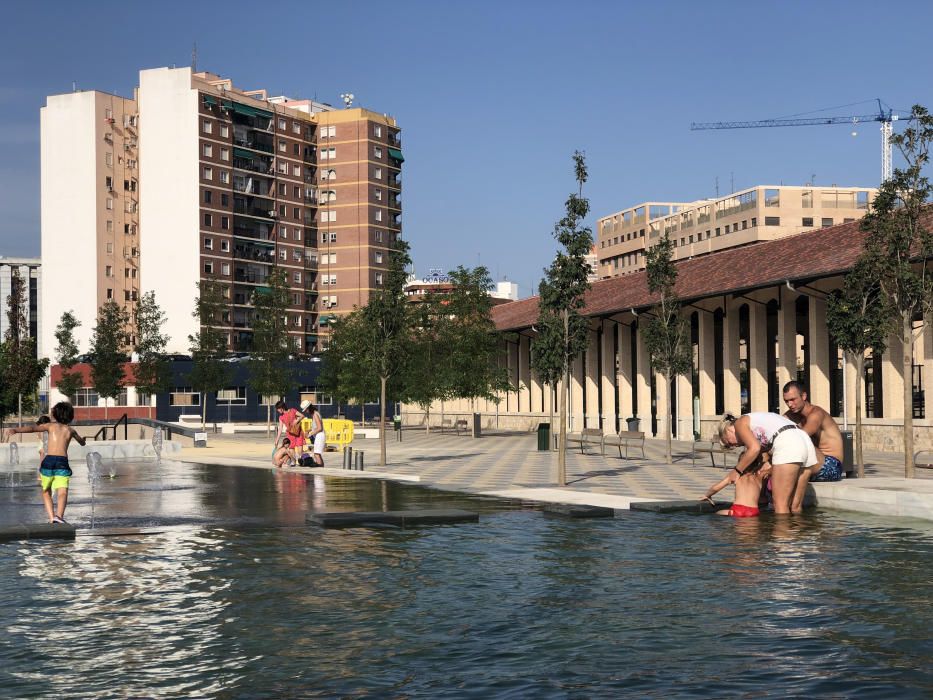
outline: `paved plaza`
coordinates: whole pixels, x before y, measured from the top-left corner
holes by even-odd
[[[374,439],[356,439],[352,446],[355,451],[364,451],[367,475],[409,479],[434,488],[553,502],[585,503],[626,509],[632,501],[700,499],[708,486],[722,478],[725,468],[719,455],[714,469],[708,454],[698,455],[694,465],[691,453],[692,443],[673,442],[673,464],[664,463],[665,442],[647,439],[644,459],[636,448],[627,459],[620,459],[616,448],[607,448],[605,456],[590,447],[584,455],[577,446],[567,451],[567,487],[557,487],[557,452],[537,450],[536,434],[497,432],[475,439],[468,435],[406,428],[399,442],[395,433],[388,435],[386,467],[379,467],[379,441]],[[873,485],[881,491],[872,490],[874,500],[882,490],[887,498],[898,492],[917,492],[930,502],[930,513],[933,518],[933,470],[917,470],[917,480],[910,482],[903,479],[903,458],[900,453],[866,453],[866,479],[841,483],[847,493],[859,486],[857,501],[865,501],[864,488]],[[261,433],[234,435],[210,435],[208,448],[185,447],[180,457],[185,461],[271,468],[271,440]],[[325,454],[325,472],[359,476],[363,474],[342,471],[342,453],[330,452]],[[821,503],[827,504],[838,490],[837,485],[819,485]],[[724,500],[732,497],[731,487],[720,494]],[[892,507],[882,512],[901,515]],[[730,466],[735,465],[735,456],[728,456]]]

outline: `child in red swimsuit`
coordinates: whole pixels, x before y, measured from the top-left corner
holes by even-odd
[[[735,484],[735,500],[729,509],[719,510],[716,514],[737,517],[755,517],[759,515],[759,501],[763,485],[770,474],[771,466],[767,461],[760,459],[757,463],[750,467],[742,474],[733,469],[719,482],[709,488],[703,500],[713,503],[712,496],[730,484]]]

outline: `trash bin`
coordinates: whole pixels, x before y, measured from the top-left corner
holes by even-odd
[[[395,431],[400,431],[401,429],[401,417],[396,415],[393,419],[393,426]]]
[[[857,469],[854,457],[854,435],[852,431],[841,431],[843,443],[843,467],[847,478],[853,478],[857,477]]]
[[[473,425],[472,438],[479,438],[481,435],[481,413],[473,413]]]
[[[626,419],[627,426],[627,430],[630,431],[635,432],[639,431],[640,419],[637,417],[630,417]]]
[[[550,447],[550,435],[551,427],[550,423],[539,423],[537,427],[537,451],[549,451]]]

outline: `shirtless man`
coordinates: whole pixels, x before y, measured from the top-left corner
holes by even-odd
[[[783,386],[783,399],[788,408],[784,416],[800,426],[811,437],[817,452],[817,464],[810,468],[802,470],[793,499],[792,512],[801,512],[808,481],[840,481],[843,477],[843,445],[842,436],[836,423],[826,410],[809,402],[806,388],[800,382],[791,381]]]

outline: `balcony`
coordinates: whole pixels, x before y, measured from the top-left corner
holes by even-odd
[[[251,269],[243,269],[237,268],[233,277],[235,282],[260,285],[266,283],[270,275],[265,270]]]
[[[275,253],[273,247],[264,248],[253,246],[244,246],[234,245],[233,255],[234,259],[255,261],[265,264],[271,264],[275,263]]]
[[[234,152],[233,165],[234,169],[245,170],[266,175],[270,175],[274,174],[274,169],[272,157],[264,157],[235,147]]]
[[[266,180],[255,177],[244,177],[235,175],[233,179],[233,188],[234,192],[260,196],[270,198],[273,184],[271,180]]]
[[[254,220],[234,217],[233,234],[235,237],[246,238],[263,241],[274,241],[274,230],[271,224],[260,222]]]
[[[275,204],[273,200],[256,197],[246,196],[235,196],[234,201],[234,213],[270,219],[276,218]]]
[[[242,148],[256,150],[266,153],[274,153],[274,140],[272,136],[262,131],[258,131],[250,130],[235,124],[233,141],[235,146]]]

